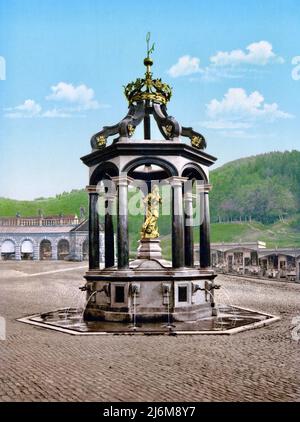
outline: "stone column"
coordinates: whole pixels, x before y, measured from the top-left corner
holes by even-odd
[[[114,195],[105,195],[105,213],[104,236],[104,241],[105,247],[104,245],[105,255],[105,268],[114,266],[114,238],[113,215],[113,204],[115,197]]]
[[[191,221],[193,217],[193,196],[191,191],[189,191],[184,194],[184,206],[185,212],[184,217],[185,215],[184,222],[184,241],[185,249],[184,247],[185,253],[185,266],[190,267],[194,267],[194,245],[193,230],[193,226]]]
[[[112,179],[116,184],[118,189],[117,200],[117,244],[118,266],[119,269],[129,268],[129,250],[128,227],[128,185],[134,180],[125,175],[121,176],[112,177]]]
[[[19,244],[15,246],[15,260],[21,260],[21,245]]]
[[[184,226],[183,203],[182,190],[183,186],[183,182],[188,179],[185,177],[174,176],[168,179],[167,179],[171,186],[172,190],[172,264],[173,268],[177,268],[184,267],[185,263],[184,240]]]
[[[200,203],[202,207],[201,212],[200,235],[200,268],[209,268],[211,265],[211,259],[210,236],[210,223],[209,200],[209,192],[211,188],[211,185],[203,185],[198,188],[198,192],[201,196],[201,200]]]
[[[52,239],[51,240],[51,251],[52,255],[51,259],[53,260],[57,260],[58,258],[58,254],[57,245],[58,243],[56,239],[54,238]]]
[[[96,190],[96,186],[87,186],[86,190],[88,191],[89,195],[89,270],[99,270],[99,218],[97,206],[98,202],[98,193]]]
[[[39,260],[40,258],[40,249],[39,245],[40,243],[37,239],[35,244],[34,242],[33,251],[33,260]]]

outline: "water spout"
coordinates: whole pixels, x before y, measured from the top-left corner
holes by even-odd
[[[91,293],[91,294],[87,300],[87,301],[86,303],[83,311],[83,315],[84,315],[87,307],[91,299],[98,291],[96,289],[95,291]]]
[[[88,298],[86,302],[85,307],[84,307],[82,315],[84,316],[85,313],[88,305],[92,297],[97,293],[105,292],[106,295],[107,293],[107,285],[105,285],[100,289],[98,289],[92,292]],[[84,290],[88,290],[87,288]]]
[[[171,320],[170,303],[170,291],[171,289],[169,285],[164,285],[163,288],[163,294],[165,294],[167,301],[167,324],[162,326],[169,329],[169,331],[172,331],[172,328],[175,326],[171,324]]]
[[[166,326],[170,331],[172,328],[170,321],[170,297],[169,290],[167,290],[167,311],[168,315],[167,326]]]
[[[139,284],[133,283],[132,283],[130,287],[131,287],[131,293],[133,300],[133,324],[130,328],[134,331],[136,331],[137,330],[136,315],[137,314],[136,309],[136,302],[137,294],[139,293],[140,289],[140,288]]]
[[[134,291],[133,294],[133,325],[132,329],[135,330],[137,329],[136,324],[136,291]]]

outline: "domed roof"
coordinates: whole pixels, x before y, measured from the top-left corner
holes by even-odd
[[[124,92],[129,104],[129,109],[127,114],[118,124],[111,126],[104,126],[102,130],[95,134],[91,139],[91,145],[93,149],[101,149],[107,147],[107,138],[118,133],[119,137],[113,140],[114,143],[120,141],[125,142],[131,140],[137,126],[144,121],[144,140],[151,140],[150,114],[153,116],[162,135],[165,140],[170,141],[181,142],[181,136],[190,138],[191,146],[198,149],[206,149],[206,142],[203,135],[195,131],[190,127],[181,126],[177,120],[168,114],[166,106],[172,95],[172,88],[159,78],[155,79],[152,78],[151,66],[153,65],[153,61],[150,55],[154,49],[154,44],[149,48],[150,34],[149,32],[146,37],[147,45],[147,57],[143,60],[146,67],[145,78],[138,78],[124,87]]]

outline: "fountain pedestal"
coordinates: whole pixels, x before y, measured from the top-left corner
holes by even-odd
[[[158,238],[152,239],[148,238],[150,239],[143,239],[139,240],[139,246],[137,252],[137,259],[162,259],[162,252],[160,244],[160,239]]]

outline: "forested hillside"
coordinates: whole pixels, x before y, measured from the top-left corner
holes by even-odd
[[[231,162],[215,170],[211,174],[211,181],[213,188],[211,195],[211,209],[212,221],[216,222],[221,221],[240,220],[255,220],[264,223],[273,223],[277,220],[291,216],[299,212],[300,206],[300,151],[294,151],[290,152],[274,152],[246,158]]]

